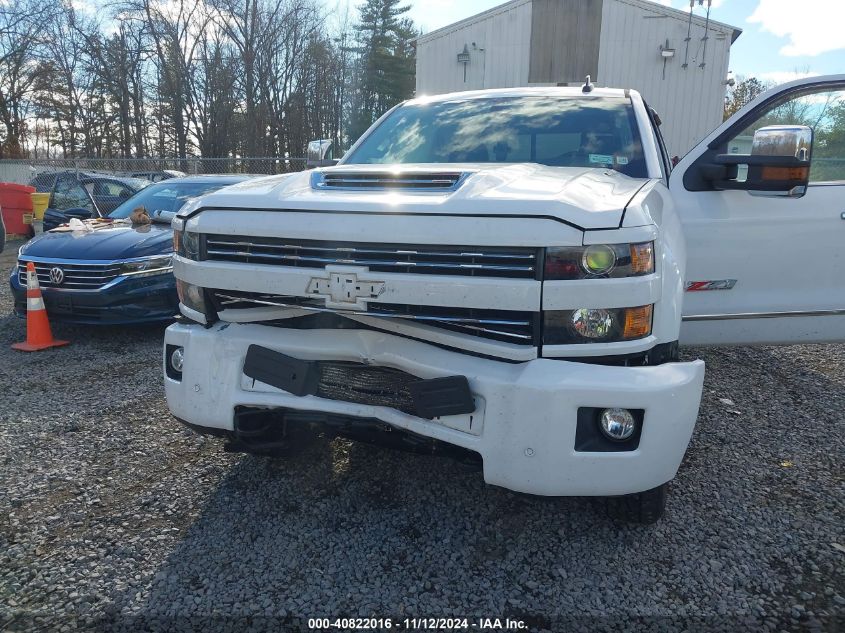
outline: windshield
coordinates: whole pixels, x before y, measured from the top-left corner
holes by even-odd
[[[612,168],[634,177],[648,177],[639,135],[630,100],[622,97],[526,97],[458,99],[432,103],[414,103],[397,108],[344,160],[344,164],[437,163],[515,163],[530,162],[553,166]]]
[[[181,183],[176,178],[159,183],[152,184],[134,195],[117,207],[108,217],[115,219],[128,218],[137,207],[144,207],[152,219],[160,218],[169,221],[172,217],[184,204],[190,198],[196,197],[233,183],[216,181]]]

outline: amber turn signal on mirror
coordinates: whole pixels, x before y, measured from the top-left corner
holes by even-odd
[[[768,181],[787,181],[791,180],[798,181],[803,181],[808,179],[809,167],[770,167],[762,167],[761,180]]]

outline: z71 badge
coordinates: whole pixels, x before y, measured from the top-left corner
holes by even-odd
[[[726,279],[724,280],[719,280],[699,281],[687,282],[686,287],[687,292],[709,291],[718,290],[732,290],[738,281],[735,279]]]

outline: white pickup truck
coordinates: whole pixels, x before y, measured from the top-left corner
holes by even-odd
[[[703,361],[678,362],[678,345],[810,343],[845,340],[845,147],[835,147],[843,119],[830,115],[845,102],[845,75],[800,80],[769,91],[719,127],[672,170],[655,115],[636,91],[592,87],[504,89],[416,98],[389,111],[365,133],[335,167],[247,181],[187,204],[175,220],[175,268],[183,318],[166,331],[163,365],[168,405],[174,416],[199,431],[224,436],[244,450],[265,451],[284,443],[288,434],[308,427],[337,435],[425,450],[458,452],[481,460],[485,482],[528,494],[610,496],[615,513],[643,523],[657,520],[696,423],[704,375]]]

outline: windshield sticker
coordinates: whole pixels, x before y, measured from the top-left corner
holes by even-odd
[[[614,162],[614,159],[612,155],[593,154],[589,154],[589,162],[592,164],[598,164],[612,166]]]
[[[616,159],[616,163],[619,165],[627,165],[629,161],[628,157],[624,156],[617,156]]]

